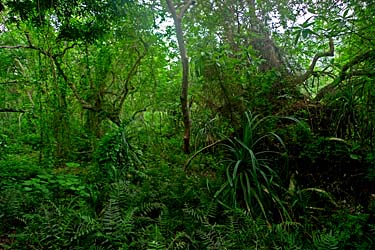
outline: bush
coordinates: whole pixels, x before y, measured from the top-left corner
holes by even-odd
[[[98,164],[101,171],[101,177],[108,178],[111,180],[118,180],[122,177],[128,178],[129,177],[133,177],[132,174],[140,174],[137,170],[137,168],[141,163],[140,159],[141,151],[137,150],[135,146],[130,143],[132,138],[126,126],[119,128],[108,134],[103,137],[99,143],[99,146],[95,154],[95,160]]]

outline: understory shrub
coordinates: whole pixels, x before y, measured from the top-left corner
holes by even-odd
[[[111,132],[104,136],[99,143],[98,149],[95,154],[95,160],[98,164],[100,170],[101,176],[110,180],[118,180],[124,177],[135,177],[132,175],[138,175],[142,173],[138,171],[138,168],[141,164],[140,156],[142,152],[135,147],[131,142],[132,137],[130,132],[126,125],[124,125]]]
[[[227,154],[227,159],[223,161],[227,165],[226,170],[226,180],[220,190],[215,194],[215,198],[221,197],[232,206],[246,208],[250,215],[256,217],[261,214],[266,221],[270,221],[277,215],[282,220],[289,218],[289,215],[283,199],[283,194],[284,190],[277,171],[276,172],[275,163],[280,157],[282,152],[281,149],[285,147],[283,140],[275,133],[266,128],[270,128],[267,123],[275,117],[262,117],[246,112],[242,134],[240,138],[227,139],[228,142],[224,144]]]

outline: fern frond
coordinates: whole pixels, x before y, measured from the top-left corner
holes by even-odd
[[[201,231],[203,230],[198,230],[197,233],[198,237],[201,239],[203,244],[206,248],[207,249],[215,245],[216,243],[216,233],[212,230],[208,231],[210,232]]]
[[[302,190],[301,189],[301,193],[308,192],[314,192],[318,194],[323,198],[325,198],[330,202],[336,207],[338,206],[336,202],[334,200],[333,196],[328,192],[324,190],[317,188],[307,188]]]
[[[207,217],[212,218],[216,218],[217,214],[218,205],[217,202],[211,201],[208,206],[207,208],[206,215]]]
[[[153,218],[153,219],[158,218],[161,212],[162,211],[167,208],[166,207],[165,204],[158,202],[154,202],[150,203],[144,203],[141,207],[139,211],[139,213],[143,216]]]
[[[189,249],[189,247],[188,247],[193,241],[191,237],[187,234],[184,232],[178,232],[175,236],[172,241],[169,245],[167,249]]]
[[[156,241],[152,241],[148,243],[148,245],[147,250],[165,250],[166,248],[166,246],[162,243],[160,243]]]
[[[317,234],[313,236],[313,243],[317,250],[334,250],[339,249],[339,240],[337,236],[331,231],[327,233],[325,233]]]
[[[85,215],[79,214],[78,215],[79,223],[75,226],[74,230],[72,233],[73,237],[71,237],[71,240],[72,242],[79,239],[91,234],[92,233],[96,231],[98,229],[99,225],[98,221],[91,217]]]
[[[160,229],[161,234],[166,238],[170,236],[169,227],[170,229],[170,221],[168,217],[168,213],[161,213],[159,217],[157,222]]]
[[[208,223],[208,219],[206,213],[200,209],[198,208],[194,208],[189,205],[189,204],[186,203],[184,204],[185,208],[184,207],[183,212],[189,215],[195,219],[202,223]]]
[[[110,199],[104,212],[103,218],[102,219],[103,225],[103,229],[105,233],[105,234],[109,235],[116,231],[119,226],[121,223],[121,217],[120,208],[116,199]]]

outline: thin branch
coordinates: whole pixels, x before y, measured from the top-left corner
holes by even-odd
[[[195,0],[189,0],[189,2],[188,0],[182,8],[180,12],[177,16],[178,19],[179,17],[180,21],[183,17],[186,11],[187,11],[190,6],[191,5],[195,4]]]
[[[30,81],[21,81],[15,80],[12,80],[8,81],[0,82],[0,85],[17,84],[22,83],[30,83]]]
[[[30,48],[29,46],[21,45],[9,46],[11,45],[2,45],[4,46],[0,46],[0,49],[13,49],[26,48]]]
[[[194,153],[185,163],[183,167],[184,170],[188,167],[193,159],[198,155],[204,151],[226,140],[224,140],[223,138],[223,140],[219,140],[207,146],[206,146],[203,148]]]
[[[27,39],[29,46],[27,48],[39,51],[42,54],[48,57],[49,57],[53,56],[48,52],[50,51],[45,51],[40,48],[34,46],[30,37],[29,33],[25,33],[25,35]]]
[[[64,56],[66,52],[70,49],[74,48],[77,44],[75,43],[74,42],[71,46],[65,47],[63,51],[60,53],[54,55],[55,57],[59,57],[60,55],[60,57]]]
[[[93,109],[93,106],[87,102],[82,98],[78,92],[77,88],[74,83],[71,82],[63,70],[60,63],[58,61],[56,57],[54,56],[52,59],[59,73],[63,78],[70,88],[72,90],[73,94],[85,110],[86,109]]]
[[[22,109],[6,108],[0,108],[0,113],[25,113],[26,111]]]
[[[335,78],[335,74],[331,71],[321,70],[323,71],[315,71],[311,74],[315,77],[327,76],[333,79]]]
[[[44,55],[49,56],[49,54],[41,49],[34,46],[18,45],[10,46],[12,45],[2,45],[1,47],[0,45],[0,49],[30,49],[39,51]]]
[[[29,34],[27,33],[25,33],[25,35],[27,39],[28,45],[4,45],[0,46],[0,49],[30,49],[39,51],[39,52],[48,57],[60,57],[64,56],[66,52],[70,49],[74,48],[74,47],[78,44],[74,43],[72,45],[65,48],[64,49],[61,53],[53,54],[52,54],[48,51],[44,51],[44,50],[38,47],[35,47],[33,44]]]
[[[141,63],[142,59],[146,56],[147,52],[147,48],[146,44],[142,41],[142,42],[144,45],[145,49],[141,55],[140,55],[132,66],[129,72],[125,81],[124,88],[119,97],[116,101],[120,100],[119,101],[119,103],[118,108],[121,109],[129,91],[129,84],[131,80],[135,74],[138,68]]]
[[[170,11],[172,15],[172,16],[175,20],[175,22],[177,18],[178,20],[178,16],[179,16],[176,11],[176,9],[171,0],[166,0],[168,8]]]
[[[362,76],[373,77],[375,76],[375,72],[373,71],[359,70],[355,70],[357,71],[352,71],[350,74],[351,77],[357,77]]]

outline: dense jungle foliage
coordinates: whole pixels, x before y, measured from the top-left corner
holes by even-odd
[[[343,0],[85,0],[2,0],[0,8],[0,249],[300,249],[375,249],[375,5],[373,1]]]

